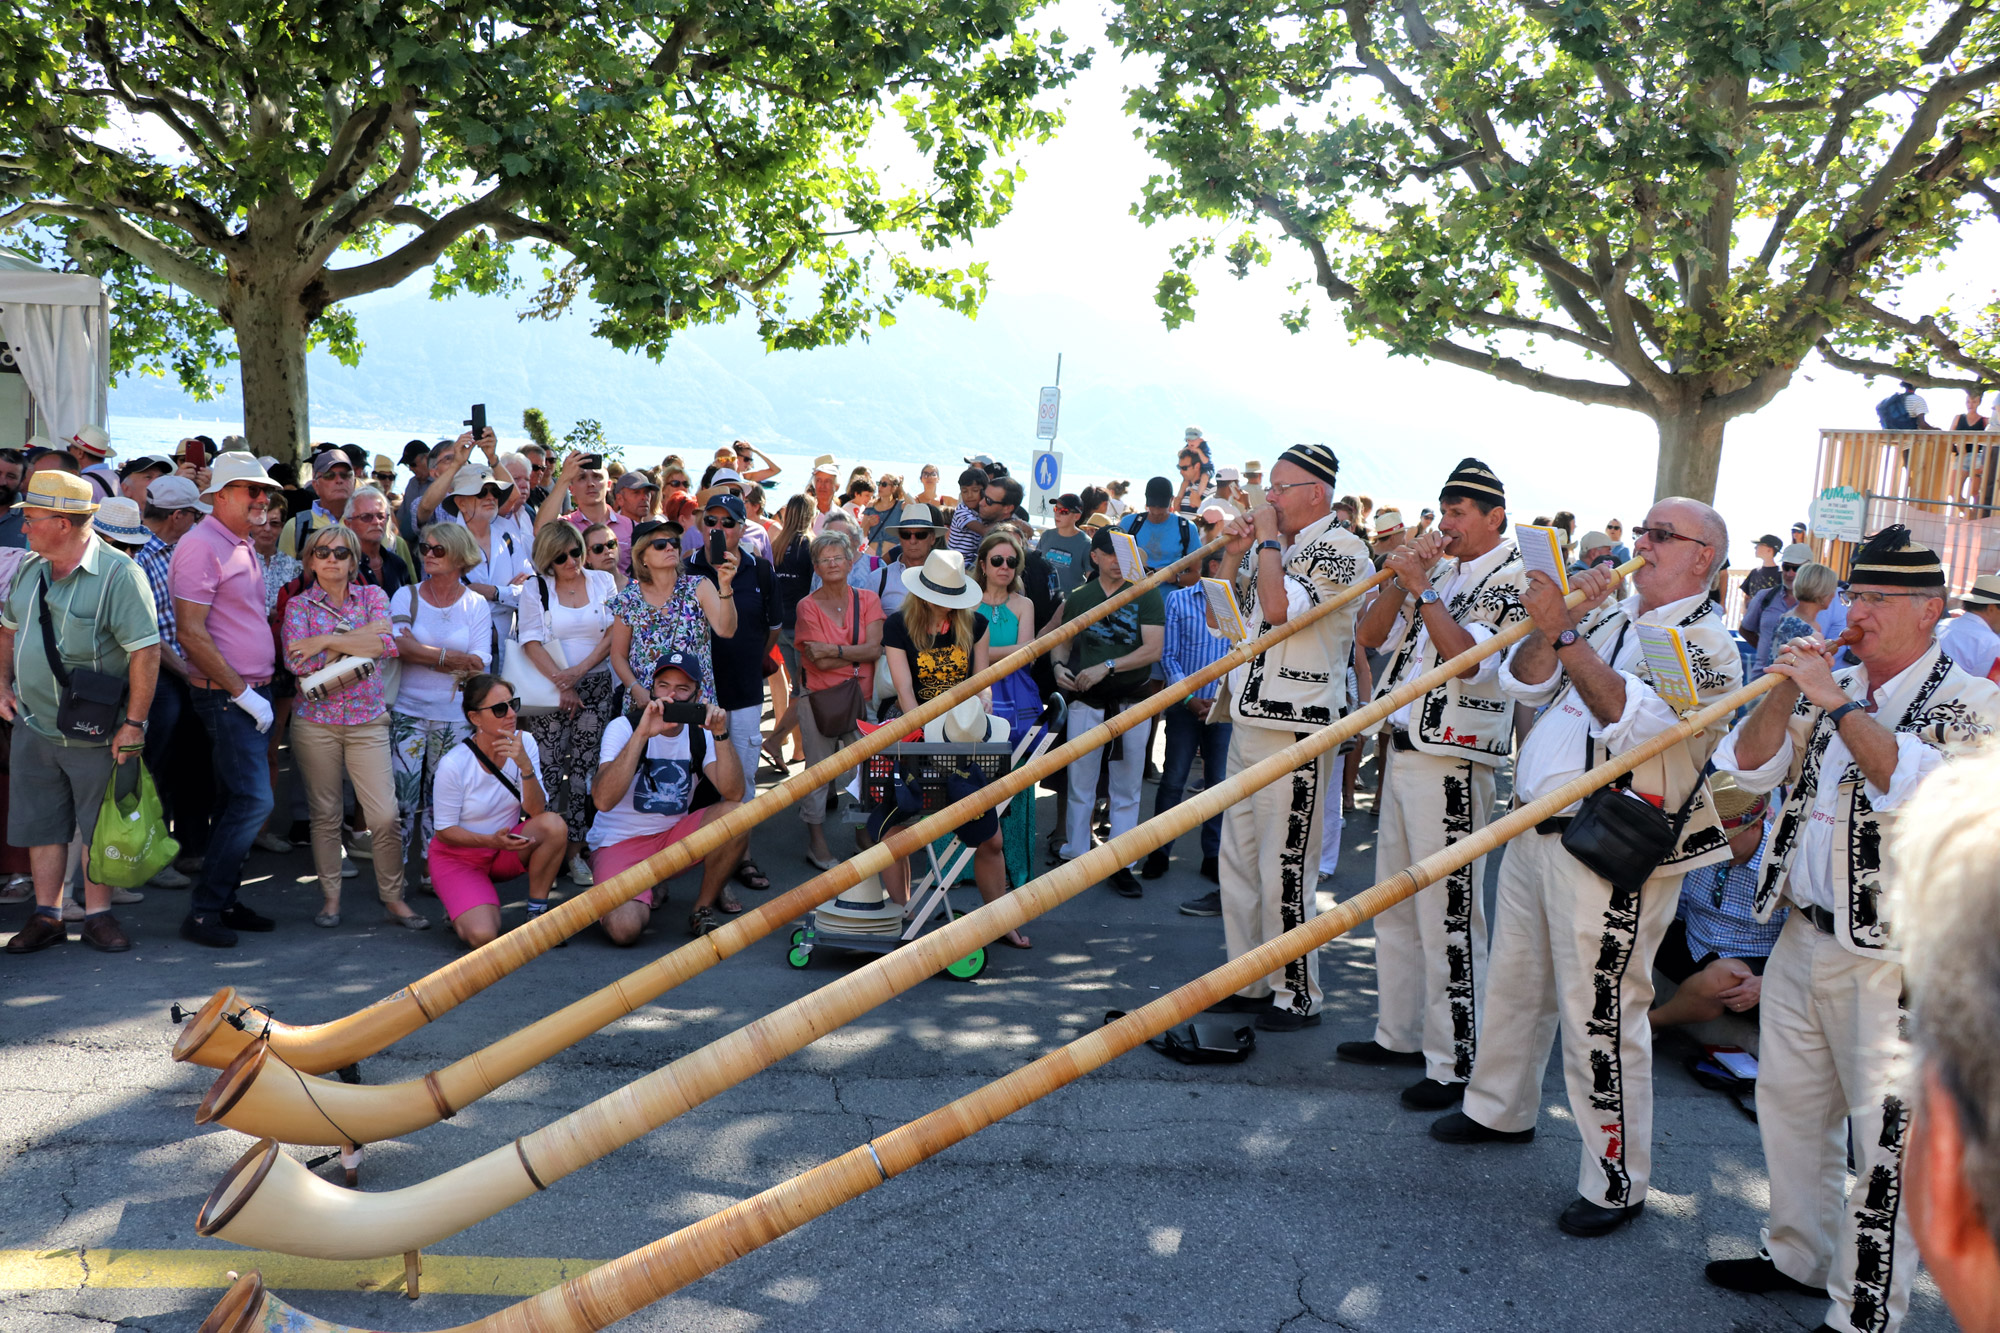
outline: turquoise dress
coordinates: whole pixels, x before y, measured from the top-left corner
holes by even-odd
[[[1035,834],[1035,790],[1031,788],[1016,795],[1000,821],[1001,832],[1010,887],[1019,887],[1035,876],[1033,865]],[[994,661],[1022,643],[1021,625],[1015,612],[1005,604],[995,605],[982,603],[979,609],[989,620],[988,643]],[[1013,728],[1009,744],[1019,742],[1025,722],[1009,718]]]

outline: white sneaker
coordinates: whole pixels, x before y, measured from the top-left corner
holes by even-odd
[[[143,893],[120,887],[113,886],[111,892],[111,902],[115,905],[130,905],[140,903],[145,900]]]
[[[254,840],[253,845],[257,848],[268,852],[281,853],[293,851],[293,844],[279,833],[267,829],[260,832]]]
[[[32,878],[27,875],[14,875],[0,889],[0,904],[16,904],[29,901],[34,898]]]
[[[584,854],[579,852],[570,860],[568,873],[572,883],[579,887],[591,887],[595,881]]]
[[[82,905],[72,900],[65,900],[62,911],[62,917],[65,922],[81,922],[85,916],[85,910]]]
[[[165,890],[188,889],[193,882],[191,878],[169,865],[147,882],[148,886]]]
[[[358,878],[359,870],[348,857],[343,848],[340,872],[342,879]]]
[[[373,861],[372,837],[357,837],[350,833],[344,836],[344,844],[347,855],[355,859]]]

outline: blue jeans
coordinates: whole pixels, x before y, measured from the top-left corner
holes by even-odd
[[[267,740],[248,713],[234,705],[226,691],[191,687],[192,705],[209,736],[219,800],[214,814],[202,874],[193,888],[191,912],[211,916],[235,903],[242,867],[254,840],[275,807],[267,763]],[[256,686],[256,692],[269,701],[270,686]]]
[[[1179,703],[1165,711],[1162,721],[1166,734],[1164,763],[1155,802],[1155,818],[1182,802],[1188,779],[1199,750],[1204,767],[1204,785],[1212,789],[1223,782],[1232,728],[1231,723],[1207,723],[1195,717],[1183,704]],[[1203,823],[1200,839],[1203,859],[1219,856],[1221,817],[1220,812]]]

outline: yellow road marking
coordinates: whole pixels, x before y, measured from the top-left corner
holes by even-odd
[[[60,1249],[56,1250],[0,1250],[0,1291],[59,1290],[86,1287],[104,1289],[225,1289],[236,1274],[258,1269],[267,1285],[277,1290],[402,1290],[404,1271],[402,1258],[347,1262],[309,1259],[269,1252],[229,1250]],[[600,1265],[597,1260],[424,1255],[420,1283],[423,1294],[534,1295]]]

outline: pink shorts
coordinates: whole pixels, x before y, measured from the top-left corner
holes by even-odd
[[[600,848],[590,853],[592,876],[599,884],[640,863],[691,834],[702,827],[708,815],[720,807],[711,805],[684,815],[668,829],[658,834],[627,839]]]
[[[515,851],[484,847],[472,848],[451,846],[435,836],[429,845],[428,862],[434,890],[452,920],[474,906],[487,905],[498,906],[499,898],[495,884],[527,874],[526,864]],[[528,821],[524,820],[512,830],[520,833]]]

